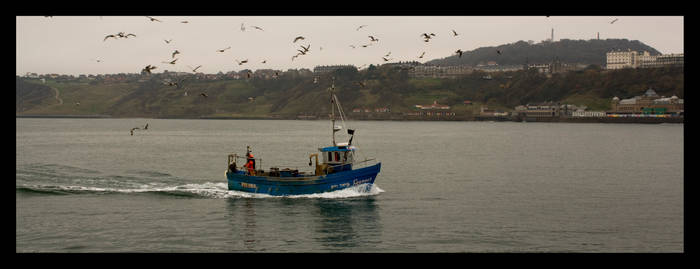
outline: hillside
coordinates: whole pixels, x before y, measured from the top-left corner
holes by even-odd
[[[563,39],[555,42],[528,43],[524,41],[492,47],[483,47],[470,51],[464,52],[461,58],[455,55],[426,62],[426,64],[445,66],[460,65],[466,65],[475,66],[479,64],[484,64],[490,61],[494,61],[501,65],[524,65],[526,62],[531,64],[548,63],[555,59],[568,63],[592,64],[604,66],[606,60],[605,54],[613,50],[623,50],[648,51],[652,56],[661,54],[655,49],[636,40],[631,41],[626,39],[584,40],[577,40]],[[502,54],[497,54],[498,50]]]
[[[650,87],[656,90],[659,95],[684,97],[684,68],[628,69],[608,71],[592,66],[584,70],[558,74],[548,77],[533,70],[498,73],[491,73],[493,80],[482,79],[487,73],[477,72],[454,79],[420,78],[409,78],[406,69],[388,66],[372,67],[362,71],[346,70],[319,75],[317,84],[312,76],[294,76],[284,75],[271,79],[258,78],[242,79],[200,80],[192,76],[181,77],[182,87],[164,85],[162,74],[119,82],[47,79],[44,84],[39,79],[17,78],[16,99],[16,115],[109,115],[113,117],[134,117],[183,118],[220,117],[293,118],[299,115],[315,115],[324,118],[329,112],[329,96],[327,90],[331,83],[331,77],[335,77],[336,92],[346,113],[351,117],[353,108],[372,108],[389,107],[394,114],[413,111],[416,104],[430,104],[436,100],[441,104],[451,105],[456,113],[468,117],[478,110],[478,106],[467,107],[463,106],[464,99],[478,104],[487,104],[492,108],[511,110],[517,105],[549,101],[567,102],[597,110],[609,109],[609,102],[612,97],[629,98],[642,94]],[[58,102],[52,88],[58,92],[63,103]],[[209,97],[199,96],[204,91]]]

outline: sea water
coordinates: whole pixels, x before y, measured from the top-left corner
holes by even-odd
[[[244,154],[247,146],[251,146],[261,168],[277,167],[313,171],[308,165],[309,155],[332,143],[329,121],[256,120],[104,119],[62,119],[16,118],[16,252],[684,252],[684,124],[613,124],[579,123],[346,121],[345,126],[356,130],[353,144],[360,148],[356,160],[376,158],[383,166],[374,184],[327,193],[281,197],[227,190],[225,174],[228,153]],[[342,143],[349,137],[340,131],[335,138]],[[128,130],[149,124],[148,130],[135,129],[133,137]]]

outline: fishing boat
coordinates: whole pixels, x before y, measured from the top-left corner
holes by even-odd
[[[337,97],[334,93],[334,87],[331,83],[330,91],[332,140],[329,146],[318,148],[318,152],[310,154],[308,165],[314,167],[313,171],[301,171],[297,169],[270,167],[269,170],[257,169],[256,165],[261,160],[254,157],[249,146],[247,146],[245,156],[239,156],[234,153],[228,155],[228,168],[225,173],[227,178],[229,190],[233,190],[254,193],[259,193],[278,196],[312,194],[335,191],[356,186],[362,191],[369,191],[377,176],[380,171],[381,163],[374,159],[356,160],[357,147],[351,144],[356,130],[346,129],[350,137],[348,142],[336,143],[336,132],[342,130],[344,125],[344,114]],[[343,126],[336,126],[335,112],[337,108]],[[237,160],[245,160],[243,166],[239,166]]]

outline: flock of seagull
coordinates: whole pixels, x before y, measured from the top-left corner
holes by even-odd
[[[290,58],[293,61],[300,56],[306,55],[310,52],[311,44],[307,44],[306,46],[300,44],[300,49],[297,49],[297,53]],[[120,32],[119,33],[106,35],[102,41],[106,41],[110,38],[118,39],[119,38],[123,38],[136,37],[136,34]],[[360,46],[364,48],[371,46],[377,42],[379,42],[379,38],[372,35],[368,35],[369,43],[361,45]],[[171,55],[171,60],[161,62],[161,63],[175,65],[178,59],[174,57],[180,53],[180,51],[176,50]],[[437,35],[434,33],[423,33],[421,36],[425,42],[428,42]],[[142,69],[142,73],[151,74],[152,71],[158,67],[149,64]],[[292,40],[292,44],[307,38],[303,36],[297,36]],[[152,22],[163,22],[162,20],[149,16],[144,16]],[[385,63],[394,59],[388,58],[391,52],[381,58]],[[248,62],[248,59],[241,60],[235,59],[239,66]],[[265,31],[262,27],[252,25],[248,27],[261,31]],[[230,46],[225,48],[216,50],[216,52],[222,53],[231,48]],[[245,32],[246,28],[245,23],[241,23],[240,30]],[[188,66],[194,73],[202,66],[200,65],[195,68]],[[460,57],[462,56],[463,52],[460,48],[455,53]],[[368,26],[369,25],[361,25],[355,29],[358,31]],[[170,44],[173,39],[164,39],[165,44]],[[425,52],[424,50],[418,57],[420,59],[424,58]],[[453,37],[460,35],[453,29],[452,31]],[[180,21],[180,23],[189,23],[189,21]],[[265,64],[268,60],[263,60],[261,63]],[[352,48],[358,48],[354,45],[349,45]],[[318,48],[322,51],[322,46]],[[499,56],[501,53],[499,50],[498,52]],[[250,79],[250,74],[247,75]]]
[[[296,49],[297,53],[291,57],[292,61],[301,56],[308,55],[310,52],[311,44],[306,44],[306,46],[300,44],[300,49]],[[107,41],[110,37],[115,39],[122,38],[128,39],[131,36],[136,38],[136,34],[120,32],[119,33],[106,35],[102,41]],[[176,50],[171,53],[171,60],[161,62],[164,64],[176,65],[178,58],[174,57],[182,52]],[[379,42],[379,38],[368,34],[369,42],[359,46],[366,48]],[[437,36],[436,33],[423,33],[419,36],[427,43]],[[142,69],[142,73],[149,74],[158,67],[149,64]],[[164,81],[164,85],[180,87],[183,80],[176,82]],[[385,62],[393,60],[390,56],[390,51],[381,58]],[[292,41],[293,44],[306,39],[304,36],[297,36]],[[236,63],[240,66],[244,64],[248,63],[248,59],[241,60],[235,59]],[[459,48],[453,53],[461,58],[464,52]],[[152,22],[164,22],[150,16],[144,16]],[[219,53],[223,53],[232,47],[228,46],[227,48],[214,50]],[[258,26],[252,25],[248,27],[261,31],[265,30]],[[203,65],[199,65],[194,68],[188,66],[194,73]],[[456,37],[460,35],[453,29],[451,29],[452,37]],[[246,31],[245,23],[241,23],[240,27],[241,31]],[[357,32],[369,25],[360,25],[356,29]],[[202,96],[204,98],[209,97],[205,92],[201,92],[198,96]],[[165,44],[170,44],[173,39],[164,39]],[[422,59],[425,54],[424,50],[417,58]],[[131,128],[132,137],[134,130],[140,129],[140,127]],[[502,50],[496,50],[497,55],[502,55]],[[256,99],[250,96],[248,101],[252,102]],[[365,84],[361,82],[357,84],[364,88]],[[609,23],[612,24],[619,20],[617,18]],[[353,49],[358,48],[354,45],[348,45]],[[314,77],[314,83],[318,82],[317,77]],[[261,63],[265,64],[268,61],[264,59]],[[251,74],[249,70],[247,77],[250,78]],[[187,21],[180,21],[180,23],[190,23]],[[142,129],[147,130],[148,124]],[[183,96],[188,96],[187,90]],[[276,71],[275,78],[279,75]],[[322,50],[321,46],[318,50]],[[100,60],[95,61],[100,62]]]

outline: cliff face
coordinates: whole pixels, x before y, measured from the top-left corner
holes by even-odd
[[[462,57],[454,55],[439,59],[428,61],[426,64],[445,66],[456,65],[468,65],[475,66],[479,64],[484,64],[490,61],[494,61],[500,65],[522,65],[526,63],[534,64],[543,63],[548,63],[556,59],[562,62],[570,63],[591,64],[602,66],[606,63],[605,53],[615,50],[624,50],[647,51],[652,55],[662,54],[655,49],[637,40],[617,39],[595,40],[575,40],[563,39],[555,42],[529,43],[524,41],[492,47],[484,47],[469,51],[463,53]]]

